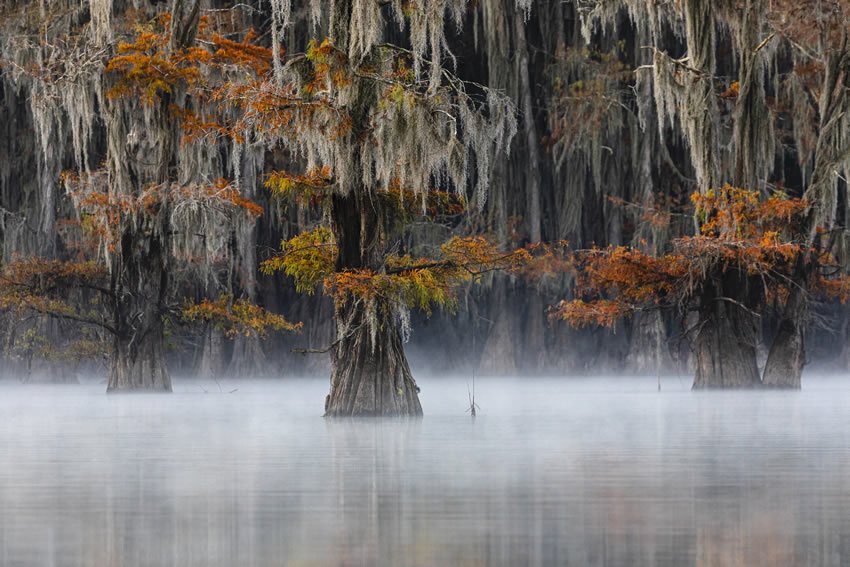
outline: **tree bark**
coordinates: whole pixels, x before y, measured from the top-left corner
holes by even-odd
[[[331,390],[326,400],[325,416],[419,416],[423,412],[418,397],[418,389],[410,371],[404,352],[400,331],[396,323],[392,306],[385,299],[376,299],[371,302],[355,297],[350,297],[334,309],[338,340],[332,350]],[[332,207],[333,229],[338,249],[336,270],[366,269],[378,272],[383,269],[385,230],[379,199],[370,188],[360,186],[346,196],[334,195]]]
[[[264,376],[268,375],[268,365],[266,356],[260,341],[255,338],[248,338],[240,335],[233,339],[233,348],[231,358],[227,368],[227,373],[232,377],[251,377]]]
[[[128,227],[123,235],[120,248],[116,251],[111,272],[111,284],[116,333],[114,338],[107,392],[139,390],[171,391],[171,380],[165,361],[165,331],[163,317],[166,311],[165,303],[169,283],[167,229],[164,225],[155,230],[151,225],[164,222],[169,216],[162,212],[148,220],[149,226]]]
[[[172,392],[171,381],[165,361],[162,321],[154,323],[133,336],[123,335],[116,336],[114,340],[107,392],[134,391],[155,391]]]
[[[527,196],[529,236],[532,243],[538,243],[541,239],[541,218],[540,175],[539,171],[540,163],[539,138],[536,127],[532,103],[532,92],[529,76],[529,57],[525,31],[524,10],[516,8],[515,13],[515,24],[518,59],[517,59],[519,79],[519,98],[521,104],[526,141],[528,161],[528,173]]]
[[[802,371],[805,364],[805,348],[802,326],[787,318],[783,318],[780,324],[778,333],[771,346],[764,372],[764,378],[763,382],[765,386],[775,388],[800,389]]]
[[[843,345],[838,358],[839,370],[846,372],[850,372],[850,312],[844,309],[843,316],[843,321],[840,334],[839,344]]]
[[[753,297],[747,298],[748,288],[746,278],[734,272],[728,272],[706,286],[699,315],[699,331],[695,342],[696,370],[693,389],[728,388],[755,388],[761,385],[756,356],[756,329],[752,314],[743,306],[754,304]]]
[[[207,323],[202,335],[203,342],[197,367],[197,375],[202,377],[215,376],[221,375],[225,369],[224,334],[222,330],[216,328],[212,323]]]
[[[795,269],[794,285],[791,289],[781,319],[777,334],[772,343],[765,366],[763,380],[765,386],[776,388],[800,389],[802,371],[805,364],[805,321],[808,315],[808,301],[807,292],[803,286],[809,279],[810,261],[805,254],[799,257]]]
[[[513,308],[508,300],[508,283],[505,277],[497,275],[491,291],[492,306],[488,314],[491,319],[481,321],[488,330],[477,366],[477,372],[485,375],[510,376],[517,374],[517,359],[515,349],[517,341],[516,332],[520,327],[514,323]]]
[[[417,416],[422,415],[417,386],[412,377],[404,352],[400,332],[393,322],[391,309],[387,304],[376,307],[378,320],[382,322],[377,329],[371,328],[369,309],[362,301],[339,307],[336,314],[337,324],[345,334],[334,347],[332,355],[331,391],[326,401],[325,416]]]
[[[628,372],[639,374],[660,372],[673,366],[667,339],[667,334],[664,321],[659,311],[644,313],[638,313],[632,318],[631,333],[629,344],[629,351],[626,358],[626,368]]]

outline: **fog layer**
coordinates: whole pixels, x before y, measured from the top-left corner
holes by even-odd
[[[467,385],[464,378],[419,381],[429,414],[422,420],[329,420],[319,417],[326,381],[259,382],[178,382],[176,395],[103,396],[102,385],[3,387],[0,404],[0,562],[4,565],[449,565],[690,565],[718,561],[725,565],[842,565],[850,561],[850,422],[850,396],[845,382],[810,379],[804,392],[691,393],[688,378],[664,378],[660,394],[653,379],[582,381],[479,379],[477,385],[478,418],[466,415]]]

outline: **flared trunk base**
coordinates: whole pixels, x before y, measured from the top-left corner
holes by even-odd
[[[742,308],[724,298],[711,298],[712,302],[701,313],[700,330],[696,340],[695,351],[696,368],[693,389],[735,389],[758,388],[762,385],[757,363],[756,340],[756,330],[751,315]]]
[[[388,416],[422,416],[422,410],[418,395],[418,388],[411,374],[404,352],[400,334],[392,320],[369,322],[362,308],[356,307],[357,313],[341,314],[343,320],[349,322],[347,328],[354,329],[337,344],[333,351],[332,364],[331,391],[326,400],[325,417]],[[370,329],[370,324],[378,326],[372,333]]]
[[[107,389],[107,393],[124,392],[171,392],[172,388],[170,376],[164,359],[164,348],[161,335],[146,337],[141,345],[133,345],[117,339],[113,352]]]
[[[781,389],[800,389],[802,372],[805,362],[804,338],[800,326],[788,321],[784,321],[780,326],[779,332],[773,343],[765,366],[763,383],[765,387]]]

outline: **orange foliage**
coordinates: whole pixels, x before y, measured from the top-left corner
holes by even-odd
[[[727,90],[723,92],[720,96],[724,98],[738,98],[739,94],[740,83],[738,81],[734,81]]]
[[[87,289],[98,292],[107,292],[108,272],[102,265],[91,262],[65,262],[40,258],[23,260],[17,259],[4,266],[0,275],[0,309],[11,310],[19,313],[30,312],[78,321],[109,328],[101,314],[94,310],[81,312],[74,302],[68,301],[68,292],[73,289]],[[93,309],[99,302],[98,298],[89,301]]]
[[[107,92],[107,96],[114,98],[129,96],[137,96],[145,103],[150,104],[161,99],[162,94],[169,93],[179,84],[190,86],[198,84],[201,77],[200,71],[197,65],[210,59],[210,55],[206,50],[199,48],[191,48],[176,54],[168,53],[170,14],[157,17],[159,32],[143,31],[138,34],[133,43],[120,43],[116,55],[108,64],[105,71],[116,73],[117,81]]]
[[[740,189],[727,184],[722,188],[710,190],[704,194],[694,193],[691,197],[700,226],[701,235],[731,240],[758,238],[767,233],[786,233],[794,229],[793,221],[809,209],[806,201],[798,199],[789,199],[781,194],[775,194],[767,200],[761,200],[757,192]]]
[[[837,299],[843,304],[850,302],[850,275],[845,274],[837,277],[831,278],[820,277],[817,282],[820,290],[827,298],[833,299]]]
[[[565,320],[577,327],[593,324],[611,326],[619,319],[637,311],[662,308],[690,309],[709,279],[730,270],[737,270],[748,276],[757,276],[764,282],[766,294],[780,300],[798,258],[805,252],[810,261],[821,263],[829,259],[824,254],[812,254],[800,244],[799,228],[810,207],[805,201],[775,195],[766,200],[759,199],[757,193],[727,186],[702,194],[696,193],[691,197],[700,227],[700,235],[675,239],[670,254],[661,256],[651,255],[626,247],[587,250],[575,253],[578,277],[576,287],[577,300],[561,302],[551,309],[550,317]],[[838,281],[821,284],[821,288],[837,296],[848,291]]]
[[[255,336],[259,338],[265,338],[269,330],[280,331],[300,331],[302,323],[291,323],[282,316],[268,311],[243,299],[238,299],[234,301],[232,296],[225,295],[214,301],[205,298],[201,303],[186,302],[181,314],[184,321],[211,322],[224,331],[228,337],[243,335],[247,337]]]
[[[153,26],[141,27],[132,42],[119,43],[116,56],[111,59],[104,70],[114,76],[114,84],[106,91],[109,98],[135,97],[147,106],[162,101],[164,96],[177,92],[184,93],[199,103],[220,99],[229,88],[228,76],[235,73],[241,81],[247,76],[249,80],[268,76],[271,70],[272,54],[270,49],[256,45],[257,34],[250,29],[241,42],[225,38],[215,30],[208,16],[202,16],[199,26],[198,45],[175,48],[169,45],[171,30],[170,16],[166,13],[155,20]],[[167,110],[180,122],[185,134],[183,143],[202,137],[230,136],[236,139],[241,137],[218,116],[212,115],[201,116],[177,100],[180,104],[168,104]]]

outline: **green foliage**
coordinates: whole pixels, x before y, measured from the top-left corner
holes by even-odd
[[[282,253],[262,263],[261,270],[264,274],[269,275],[277,271],[281,271],[294,278],[296,288],[299,293],[313,294],[318,285],[326,280],[333,272],[337,249],[331,232],[323,227],[318,227],[311,231],[304,232],[289,240],[281,243]]]

